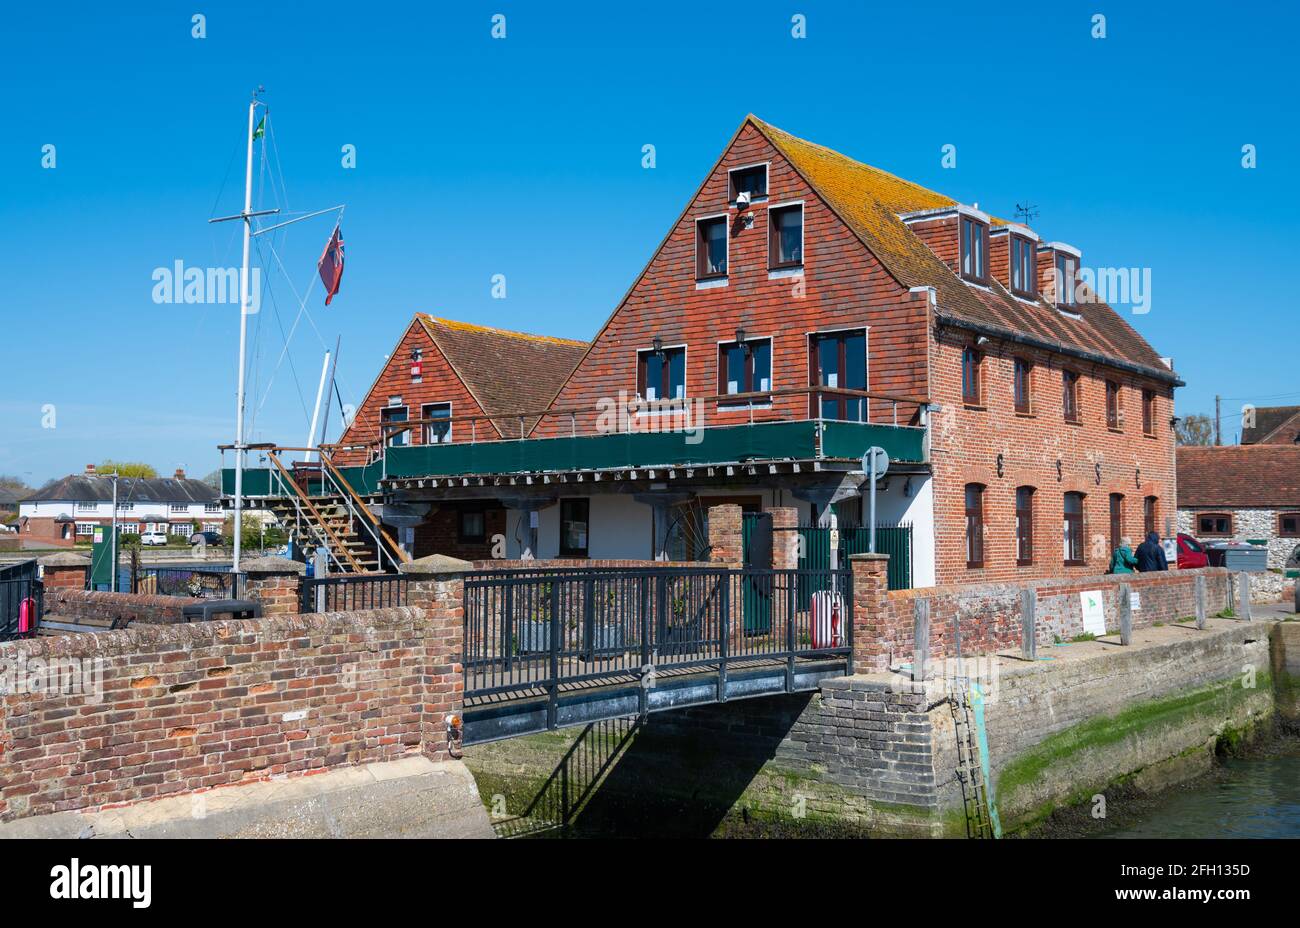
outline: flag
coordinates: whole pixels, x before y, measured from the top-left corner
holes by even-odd
[[[326,290],[326,296],[325,305],[328,306],[333,297],[338,292],[344,267],[344,244],[340,232],[340,227],[337,225],[318,262],[318,271]]]
[[[264,126],[266,117],[264,114],[263,116],[256,126],[253,136],[254,140],[264,137]]]

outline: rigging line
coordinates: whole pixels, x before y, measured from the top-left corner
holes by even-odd
[[[278,142],[275,135],[274,126],[269,124],[269,134],[271,139],[272,157],[274,164],[273,170],[275,175],[279,177],[280,187],[283,192],[283,201],[282,205],[286,211],[289,207],[289,203],[287,185],[284,180],[284,176],[278,148]]]
[[[258,408],[260,410],[265,403],[270,394],[270,388],[274,381],[275,376],[287,353],[292,338],[306,309],[306,302],[310,297],[317,278],[313,276],[312,281],[304,297],[300,299],[298,314],[290,331],[284,342],[279,358]],[[298,299],[298,293],[274,246],[270,241],[265,244],[274,256],[294,296]],[[258,244],[259,255],[262,251],[262,243],[259,239]],[[281,329],[283,335],[283,327],[281,323]]]
[[[281,355],[281,362],[287,358],[287,351],[292,333],[287,337],[284,332],[283,323],[279,313],[278,306],[274,291],[268,286],[268,292],[270,296],[274,314],[284,342],[284,348]],[[301,387],[292,358],[288,356],[289,365],[305,418],[309,418]],[[270,394],[270,388],[274,380],[275,374],[279,368],[279,361],[275,370],[272,374],[272,380],[268,382],[266,391],[263,396],[262,401],[257,408],[261,409]],[[262,248],[259,243],[259,256]]]

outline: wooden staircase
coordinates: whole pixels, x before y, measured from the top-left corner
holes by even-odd
[[[292,473],[282,462],[274,451],[267,454],[280,476],[279,485],[285,490],[282,495],[269,497],[265,503],[281,523],[292,527],[297,538],[327,550],[330,573],[347,574],[384,573],[395,571],[397,565],[410,559],[324,453],[318,467],[295,466]]]

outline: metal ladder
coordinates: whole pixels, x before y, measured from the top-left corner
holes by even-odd
[[[974,734],[969,701],[969,679],[958,678],[954,681],[956,692],[948,697],[954,723],[957,757],[956,774],[961,787],[968,838],[994,838],[994,833],[985,811],[987,807],[977,743]]]

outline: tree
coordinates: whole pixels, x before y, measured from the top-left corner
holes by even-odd
[[[1214,434],[1213,421],[1209,415],[1203,414],[1191,414],[1181,419],[1176,428],[1177,444],[1182,445],[1208,446],[1214,444]]]
[[[220,491],[222,487],[222,471],[219,469],[210,473],[202,479],[202,482],[216,490]]]
[[[110,459],[97,466],[97,474],[110,474],[116,471],[121,477],[144,478],[154,478],[158,476],[157,471],[151,466],[143,462],[114,461]]]
[[[23,495],[31,490],[24,479],[15,475],[0,474],[0,489],[10,490]]]

